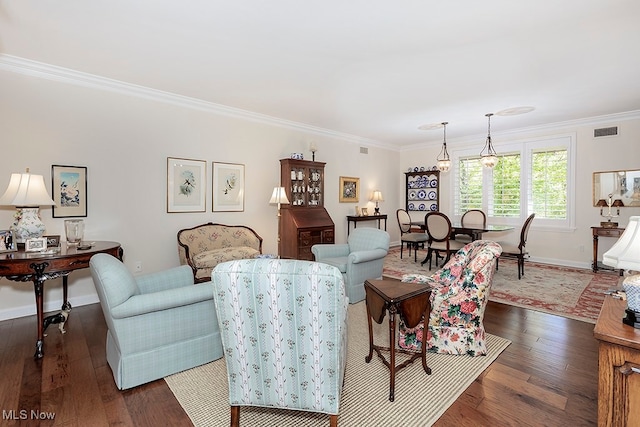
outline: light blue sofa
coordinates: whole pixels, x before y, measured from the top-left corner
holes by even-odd
[[[360,227],[351,231],[346,244],[317,244],[312,247],[312,252],[315,257],[315,261],[328,264],[337,267],[343,275],[347,295],[351,304],[364,300],[365,296],[364,285],[365,280],[382,278],[384,259],[388,253],[390,242],[390,235],[385,231],[370,227]]]
[[[341,273],[335,267],[311,261],[271,259],[253,259],[224,262],[214,268],[212,276],[215,292],[214,296],[223,345],[229,385],[229,400],[231,407],[231,426],[238,426],[241,406],[256,406],[325,413],[330,415],[332,425],[336,425],[345,371],[347,346],[347,309],[348,305]]]
[[[90,269],[108,328],[106,343],[107,360],[119,389],[126,389],[222,358],[222,347],[213,298],[213,290],[211,282],[194,285],[194,277],[190,266],[177,267],[165,271],[134,277],[120,260],[105,254],[95,254],[90,261]]]

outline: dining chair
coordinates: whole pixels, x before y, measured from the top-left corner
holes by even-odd
[[[487,220],[486,215],[482,210],[478,209],[472,209],[466,211],[461,218],[461,227],[468,227],[479,226],[485,229]],[[460,241],[464,243],[468,243],[474,240],[479,240],[480,236],[464,234],[455,234],[455,240]]]
[[[519,243],[517,246],[509,242],[496,242],[502,246],[502,257],[517,258],[518,270],[518,279],[520,280],[522,275],[524,275],[524,260],[528,253],[526,250],[526,242],[528,237],[528,233],[532,222],[536,213],[532,213],[525,221],[521,230]],[[496,269],[498,269],[498,262],[496,265]]]
[[[436,253],[436,267],[438,264],[438,259],[440,252],[444,252],[444,260],[443,264],[448,261],[452,253],[456,252],[460,249],[465,246],[465,243],[459,242],[450,238],[453,230],[450,219],[444,214],[440,212],[435,211],[425,214],[425,229],[428,236],[428,250],[426,258],[422,261],[421,265],[424,265],[429,260],[429,270],[431,270],[433,253]]]
[[[396,215],[401,234],[400,257],[402,260],[404,244],[406,243],[409,249],[409,257],[411,254],[411,249],[414,248],[414,262],[417,262],[417,257],[418,247],[423,246],[428,240],[428,235],[424,232],[412,232],[411,219],[407,211],[403,209],[397,209]]]

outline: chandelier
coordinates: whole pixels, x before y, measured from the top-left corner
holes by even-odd
[[[443,145],[437,159],[437,165],[438,169],[442,172],[446,172],[450,170],[451,165],[451,161],[447,150],[446,139],[446,126],[449,122],[442,122],[444,130]]]
[[[495,167],[498,162],[498,157],[492,144],[490,130],[490,120],[493,113],[488,113],[485,115],[488,119],[488,133],[485,145],[482,150],[480,154],[481,158],[480,160],[483,166],[489,168]]]

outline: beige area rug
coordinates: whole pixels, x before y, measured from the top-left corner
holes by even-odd
[[[575,268],[525,261],[525,276],[518,280],[516,260],[503,258],[499,262],[499,270],[495,273],[489,295],[489,300],[501,303],[534,310],[592,323],[596,323],[607,289],[621,289],[621,277],[615,273],[594,273],[589,269]],[[420,263],[426,254],[425,250],[418,250],[418,261],[414,262],[413,251],[410,258],[406,249],[402,252],[404,258],[400,259],[400,247],[390,250],[385,260],[383,275],[400,279],[403,274],[409,273],[431,275],[439,268],[433,265],[432,270],[428,271],[428,263],[421,267]]]
[[[368,353],[368,331],[365,302],[349,306],[348,350],[345,385],[343,390],[338,424],[342,427],[409,426],[423,427],[432,425],[464,391],[498,356],[511,342],[493,335],[487,335],[488,356],[476,357],[428,354],[427,361],[433,372],[429,376],[423,370],[419,359],[412,364],[396,373],[395,402],[389,402],[389,371],[376,354],[369,365],[363,360]],[[228,426],[230,419],[226,370],[224,360],[220,360],[164,378],[195,426]],[[241,427],[308,427],[329,425],[329,416],[325,414],[248,407],[241,409],[240,422]],[[386,346],[388,342],[388,315],[381,325],[374,323],[374,343]],[[405,355],[397,354],[396,363],[401,363]]]

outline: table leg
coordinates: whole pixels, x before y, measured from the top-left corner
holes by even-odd
[[[70,311],[72,307],[68,300],[68,276],[66,275],[62,277],[63,283],[63,304],[61,308],[63,310],[65,310]]]
[[[369,343],[369,352],[368,356],[365,357],[365,362],[368,363],[372,360],[373,350],[374,350],[373,343],[373,338],[372,321],[369,304],[366,304],[367,317],[368,321]]]
[[[43,333],[44,335],[43,324],[44,320],[43,315],[43,287],[44,279],[37,276],[33,279],[36,302],[37,318],[37,333],[36,350],[33,358],[39,359],[44,356],[43,349]]]
[[[395,372],[396,368],[395,359],[395,338],[396,316],[396,307],[392,304],[389,308],[389,326],[390,330],[389,333],[390,341],[389,345],[390,353],[390,380],[389,401],[393,402],[395,397]]]
[[[598,269],[597,263],[598,245],[598,235],[594,233],[593,238],[593,259],[592,270],[595,274],[596,273]]]

